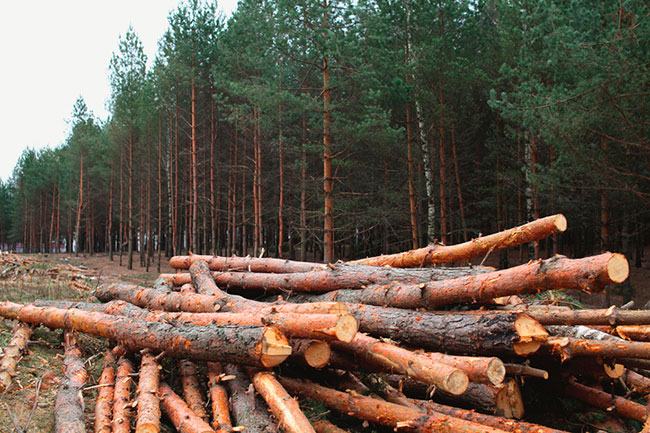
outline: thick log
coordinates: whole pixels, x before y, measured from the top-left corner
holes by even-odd
[[[284,273],[307,272],[317,269],[322,269],[325,265],[318,263],[294,261],[282,259],[268,258],[244,257],[227,257],[203,255],[193,255],[186,256],[175,256],[170,259],[170,264],[172,268],[179,269],[189,269],[192,264],[198,261],[204,261],[208,263],[210,270],[215,271],[240,271],[267,273]]]
[[[637,341],[650,342],[650,325],[645,324],[643,325],[624,325],[616,327],[616,333],[622,338],[626,340],[632,340]],[[650,323],[650,319],[649,321],[645,323]]]
[[[340,428],[335,425],[324,419],[313,421],[312,420],[312,424],[317,433],[349,433],[349,432]]]
[[[209,420],[208,414],[206,410],[206,405],[197,374],[197,367],[192,361],[186,360],[179,360],[179,370],[183,392],[184,400],[195,415],[202,419],[207,423]]]
[[[612,358],[617,359],[633,358],[650,359],[650,343],[627,341],[596,330],[592,330],[588,333],[593,337],[598,333],[610,337],[601,340],[591,339],[583,339],[571,337],[550,337],[544,344],[544,349],[559,356],[564,360],[579,356]]]
[[[277,380],[272,373],[264,371],[257,371],[249,368],[248,372],[251,380],[258,393],[264,398],[275,417],[279,420],[279,425],[282,430],[288,433],[316,433],[311,424],[300,408],[297,401],[292,398]]]
[[[510,312],[490,313],[446,313],[418,312],[401,309],[370,306],[359,304],[347,304],[350,311],[359,321],[360,331],[398,341],[414,347],[426,348],[432,351],[443,351],[455,354],[481,355],[492,356],[500,354],[510,354],[527,355],[535,352],[548,337],[547,332],[533,319],[523,313]]]
[[[212,418],[212,426],[216,433],[232,433],[232,423],[229,408],[229,402],[227,392],[225,388],[221,383],[221,378],[223,374],[223,370],[221,364],[216,362],[206,362],[207,370]]]
[[[650,378],[647,377],[628,369],[623,373],[622,377],[625,383],[633,390],[642,394],[646,394],[650,393]]]
[[[485,255],[492,252],[539,240],[556,233],[565,231],[567,224],[566,219],[563,215],[559,214],[540,219],[514,228],[486,236],[476,238],[467,242],[451,246],[437,245],[430,245],[423,248],[390,255],[385,255],[352,261],[351,263],[380,266],[390,266],[399,268],[408,267],[420,267],[438,263],[449,263],[468,260]]]
[[[114,390],[114,399],[112,425],[113,433],[131,433],[131,421],[133,417],[131,408],[132,404],[131,397],[134,383],[132,377],[134,370],[133,363],[124,355],[118,359]]]
[[[214,430],[203,420],[199,417],[195,415],[189,407],[165,382],[161,381],[159,386],[160,394],[160,400],[161,408],[170,420],[178,432],[183,433],[214,433]]]
[[[466,373],[469,380],[473,382],[497,385],[501,384],[505,378],[506,370],[503,363],[499,358],[493,357],[477,357],[448,355],[435,352],[429,352],[425,354],[431,359],[458,369]]]
[[[54,433],[80,433],[85,432],[84,409],[84,404],[82,394],[82,389],[87,379],[87,374],[78,341],[72,332],[64,332],[64,345],[65,349],[64,362],[64,379],[56,395],[54,411],[55,426]]]
[[[229,377],[225,384],[229,391],[230,399],[231,412],[233,423],[240,427],[245,427],[245,432],[250,433],[278,433],[277,422],[270,417],[268,410],[263,400],[256,398],[252,383],[249,380],[247,375],[241,367],[231,364],[226,364],[223,366],[225,372]]]
[[[95,404],[95,410],[94,433],[112,433],[112,422],[111,424],[114,393],[115,369],[114,365],[115,361],[115,357],[111,350],[107,350],[104,355],[104,366],[100,377],[98,394]]]
[[[385,343],[372,337],[362,334],[358,334],[350,343],[336,342],[331,344],[338,349],[351,353],[369,364],[379,366],[388,371],[400,373],[434,386],[453,394],[459,394],[464,392],[468,385],[468,376],[460,370],[433,360],[424,354],[410,351],[389,343]]]
[[[455,406],[459,406],[471,409],[478,409],[493,415],[509,418],[522,419],[524,414],[524,405],[523,400],[519,386],[516,381],[517,380],[509,379],[500,385],[495,386],[475,383],[471,383],[463,394],[457,395],[451,395],[443,392],[434,394],[434,399],[440,398],[444,402],[451,402]]]
[[[434,309],[438,306],[459,303],[479,303],[505,296],[536,293],[542,290],[551,290],[572,289],[595,292],[610,284],[619,283],[625,280],[629,273],[628,263],[623,255],[614,253],[605,253],[601,255],[579,259],[569,259],[560,255],[546,260],[535,260],[523,265],[503,270],[439,281],[417,284],[392,283],[381,286],[371,286],[364,289],[343,289],[313,296],[295,296],[293,300],[328,301],[386,306],[411,309],[420,308]]]
[[[606,309],[596,309],[574,310],[563,308],[539,306],[528,307],[526,311],[530,316],[535,318],[543,325],[586,325],[590,326],[597,325],[609,326],[624,325],[645,325],[650,323],[650,310],[623,310],[619,308],[613,307]]]
[[[321,403],[327,407],[342,413],[348,414],[360,419],[391,427],[398,431],[422,433],[456,433],[460,432],[483,433],[500,433],[504,430],[496,429],[434,412],[425,414],[418,410],[353,393],[341,392],[306,381],[281,377],[279,382],[291,393],[296,393]]]
[[[27,348],[28,343],[33,331],[32,327],[26,324],[18,322],[12,330],[12,336],[8,345],[4,349],[3,355],[0,361],[0,393],[4,393],[10,386],[13,378],[16,374],[16,368],[23,354]]]
[[[200,360],[237,362],[249,365],[271,367],[277,365],[289,356],[291,349],[285,336],[275,328],[258,326],[198,326],[180,323],[151,322],[106,314],[73,309],[44,308],[7,302],[1,302],[0,307],[0,316],[14,319],[33,324],[40,324],[51,328],[70,329],[118,341],[128,349],[133,351],[149,348],[156,351],[162,351],[171,356]]]
[[[303,362],[310,367],[319,369],[327,366],[330,359],[331,353],[330,345],[325,342],[317,340],[295,339],[289,341],[292,348],[292,352],[291,359],[303,364]]]
[[[642,423],[644,423],[648,417],[648,408],[640,404],[633,402],[622,397],[615,396],[600,390],[572,381],[564,386],[564,392],[569,396],[593,406],[608,411],[613,411],[617,414],[623,417],[636,420]]]
[[[160,422],[161,414],[159,394],[159,375],[160,367],[154,355],[148,350],[144,350],[142,354],[137,391],[137,405],[136,426],[135,433],[158,433],[160,430]]]
[[[389,402],[416,409],[420,409],[413,403],[399,390],[390,385],[384,378],[377,374],[370,374],[363,377],[363,383],[371,390],[378,395],[380,398]]]

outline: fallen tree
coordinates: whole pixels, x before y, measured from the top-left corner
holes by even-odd
[[[82,394],[82,389],[87,379],[87,374],[78,341],[72,332],[64,332],[64,346],[65,350],[64,361],[64,378],[56,395],[54,411],[55,427],[55,433],[85,433],[84,408],[84,404]]]
[[[8,346],[4,348],[3,355],[0,361],[0,393],[4,392],[8,389],[12,382],[12,378],[16,375],[16,368],[23,354],[27,349],[27,345],[33,332],[32,327],[22,323],[17,323],[13,329],[11,339]]]

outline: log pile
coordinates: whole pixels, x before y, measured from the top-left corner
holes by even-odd
[[[549,389],[642,424],[648,419],[648,407],[631,399],[650,392],[646,368],[650,368],[650,311],[622,310],[614,307],[604,310],[571,310],[563,306],[540,304],[533,295],[543,291],[573,289],[597,293],[628,278],[628,263],[623,255],[611,253],[576,259],[558,256],[503,270],[468,264],[498,250],[538,240],[566,229],[565,217],[556,215],[456,246],[433,245],[419,250],[344,263],[326,264],[248,257],[176,256],[169,261],[178,273],[164,274],[150,287],[104,283],[93,292],[99,303],[41,300],[28,305],[0,302],[0,316],[23,323],[23,333],[33,325],[66,330],[66,365],[77,365],[71,330],[110,340],[112,349],[105,352],[94,418],[95,432],[159,432],[162,412],[178,432],[342,432],[340,422],[351,425],[346,415],[401,432],[512,432],[557,433],[561,430],[524,421],[529,410],[522,395]],[[332,410],[327,419],[302,412],[315,401]],[[18,336],[11,352],[21,344]]]

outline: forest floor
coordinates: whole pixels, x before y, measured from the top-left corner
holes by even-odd
[[[109,261],[107,255],[99,255],[75,257],[67,254],[39,254],[30,256],[36,261],[14,272],[6,278],[0,278],[0,301],[8,300],[16,302],[26,303],[39,299],[75,300],[93,302],[92,290],[101,283],[119,281],[135,284],[152,283],[158,276],[156,262],[151,265],[148,272],[140,265],[138,255],[134,256],[134,270],[126,270],[126,255],[123,256],[123,265],[119,266],[119,255],[115,256],[114,261]],[[38,327],[30,341],[28,354],[21,361],[12,386],[0,396],[0,433],[33,432],[50,432],[54,430],[54,402],[57,389],[62,377],[63,366],[62,331]],[[92,431],[94,407],[99,377],[103,363],[101,354],[107,346],[105,341],[81,334],[82,347],[85,353],[88,379],[84,393],[87,427],[88,431]],[[632,297],[639,309],[650,299],[650,267],[638,268],[630,267],[630,284],[636,292]],[[609,301],[621,306],[625,298],[619,294],[610,294],[609,298],[602,296],[585,298],[584,303],[599,306]],[[0,320],[0,348],[6,347],[11,337],[13,322]],[[367,429],[350,419],[349,430],[368,433],[386,431],[383,429]],[[614,420],[607,420],[614,423],[613,431],[636,431]],[[160,272],[174,272],[163,256]],[[495,257],[485,261],[489,265],[497,265],[499,260]],[[163,426],[162,433],[174,431],[170,426]],[[5,269],[0,264],[0,274]]]

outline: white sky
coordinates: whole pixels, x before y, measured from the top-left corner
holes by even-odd
[[[118,49],[119,36],[124,35],[131,23],[143,43],[150,65],[157,52],[157,43],[168,26],[167,19],[169,12],[177,7],[179,0],[31,0],[2,0],[0,20],[0,178],[7,181],[23,149],[29,147],[36,148],[55,147],[63,143],[68,133],[68,123],[75,100],[81,95],[95,115],[104,121],[107,117],[106,104],[110,94],[108,67],[112,53]],[[219,0],[218,6],[228,17],[236,7],[237,0]]]

